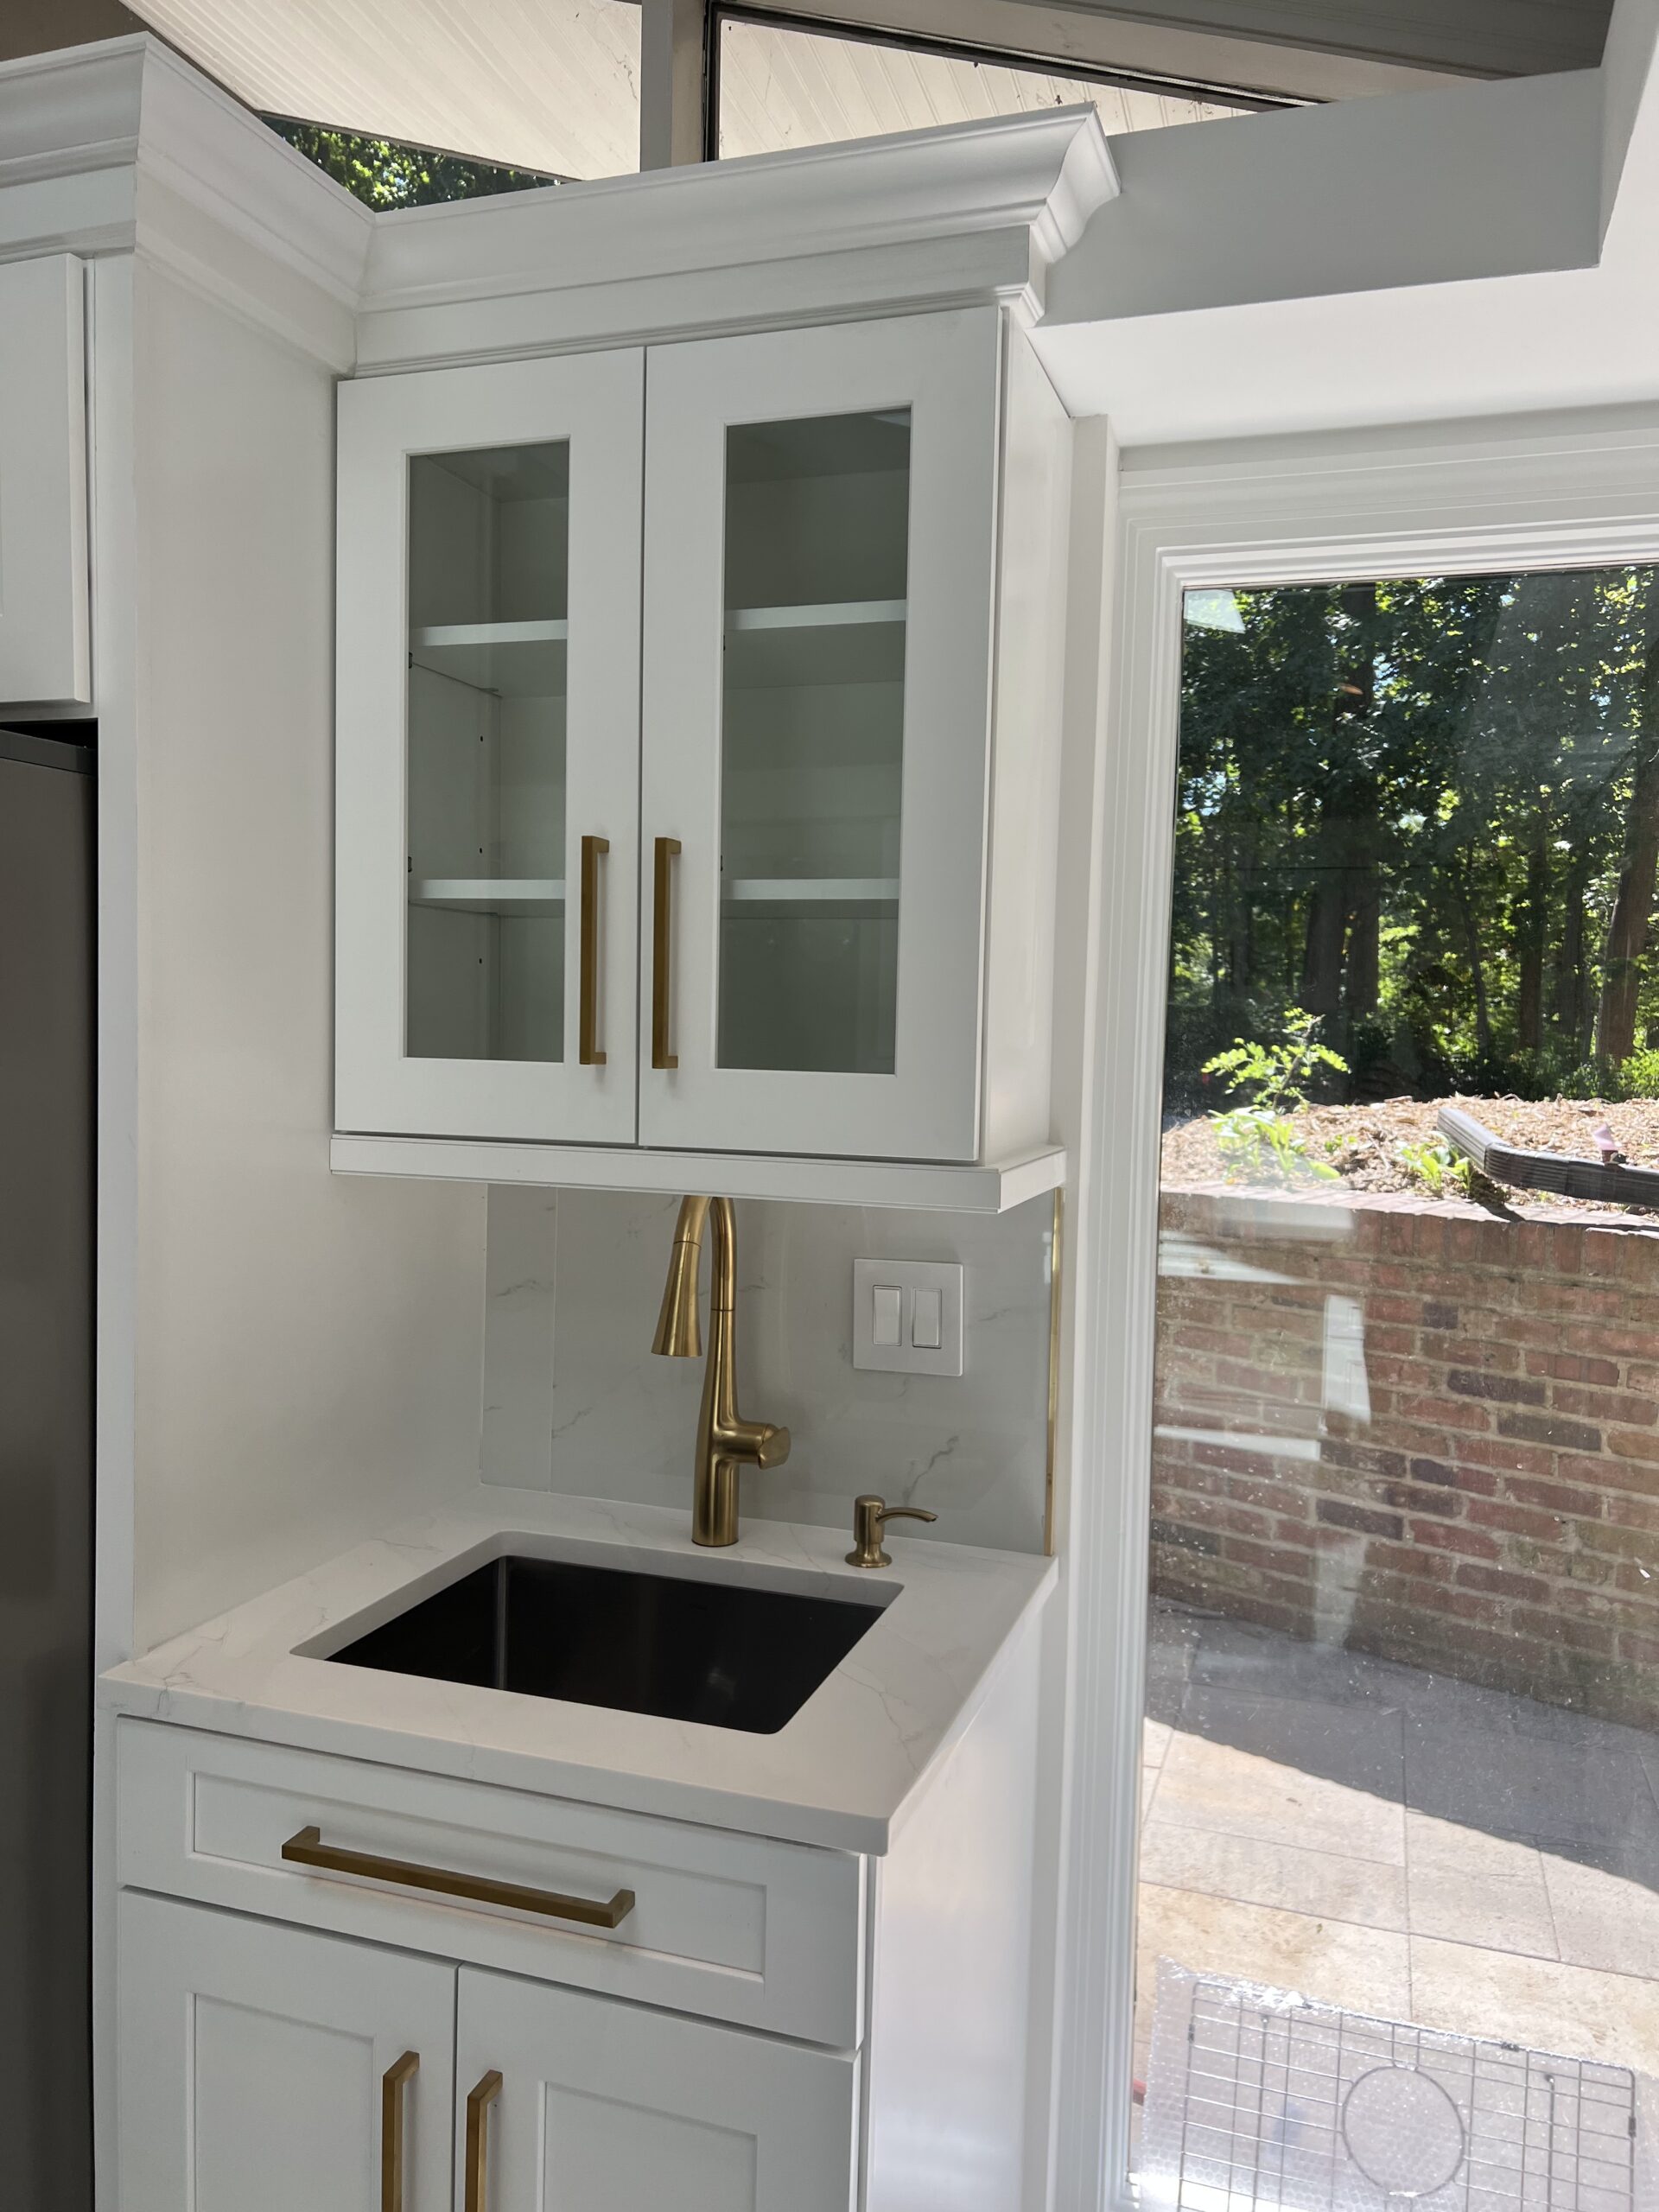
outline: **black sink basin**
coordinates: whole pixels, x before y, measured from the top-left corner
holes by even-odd
[[[540,1558],[506,1556],[488,1563],[328,1656],[335,1662],[754,1732],[774,1733],[789,1721],[878,1618],[885,1601],[859,1602]]]

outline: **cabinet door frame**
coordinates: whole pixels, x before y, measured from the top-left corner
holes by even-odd
[[[90,704],[92,699],[90,603],[84,264],[73,256],[56,255],[0,266],[0,702],[14,704]]]
[[[644,353],[626,348],[597,353],[441,369],[345,382],[339,395],[336,923],[336,1128],[352,1132],[620,1144],[635,1141],[639,692]],[[411,1058],[405,1055],[409,459],[415,454],[569,440],[570,461],[569,632],[566,682],[564,1055],[560,1062]],[[601,867],[598,1001],[605,1065],[579,1065],[581,839],[589,834],[609,840]]]
[[[562,2091],[604,2108],[634,2112],[753,2141],[753,2188],[729,2212],[851,2212],[857,2202],[861,2062],[855,2053],[819,2049],[484,1969],[461,1967],[456,2012],[456,2205],[464,2202],[465,2109],[469,2092],[493,2072],[503,2078],[488,2120],[489,2204],[506,2212],[588,2201],[549,2183],[558,2132],[544,2123],[548,2090]],[[683,2173],[665,2171],[650,2202],[667,2206],[683,2202]]]
[[[1000,310],[987,307],[882,321],[653,346],[647,356],[645,592],[642,709],[642,853],[649,858],[659,836],[680,841],[672,868],[670,1001],[673,1071],[652,1066],[652,963],[641,963],[640,1141],[658,1147],[905,1159],[976,1159],[981,1103],[982,985],[1002,345]],[[725,462],[728,425],[903,408],[912,414],[895,1074],[727,1069],[717,1065],[723,668]]]
[[[365,2079],[362,2145],[369,2185],[362,2212],[378,2212],[381,2201],[382,2103],[385,2075],[410,2050],[418,2055],[419,2067],[404,2091],[404,2212],[450,2212],[454,2070],[454,1968],[451,1963],[126,1890],[118,1904],[118,2166],[122,2212],[196,2212],[201,2129],[213,2122],[198,2108],[196,2001],[202,1998],[370,2043],[372,2050]],[[287,2115],[295,2129],[307,2123],[302,2107]],[[270,2094],[280,2105],[285,2085],[272,2080]],[[201,2207],[201,2212],[227,2212],[222,2202]]]

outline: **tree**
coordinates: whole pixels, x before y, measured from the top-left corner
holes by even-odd
[[[1616,1062],[1628,1057],[1634,1047],[1642,974],[1641,963],[1648,946],[1659,858],[1659,639],[1649,646],[1643,667],[1640,723],[1632,748],[1634,768],[1618,885],[1607,936],[1597,1031],[1597,1052],[1599,1058]]]
[[[286,118],[266,117],[267,124],[310,161],[366,205],[378,211],[429,205],[551,185],[561,181],[550,176]]]

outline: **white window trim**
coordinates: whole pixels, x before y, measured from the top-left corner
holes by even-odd
[[[1634,409],[1306,438],[1138,450],[1124,456],[1117,489],[1115,597],[1095,811],[1091,971],[1085,995],[1087,1126],[1077,1166],[1077,1260],[1073,1280],[1068,1562],[1071,1598],[1067,1872],[1059,1943],[1059,2070],[1052,2204],[1061,2212],[1129,2212],[1119,2183],[1128,2167],[1141,1721],[1144,1703],[1160,1119],[1184,590],[1390,576],[1659,562],[1659,412]]]

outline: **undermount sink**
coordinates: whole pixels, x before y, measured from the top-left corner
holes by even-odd
[[[870,1601],[836,1599],[750,1585],[600,1567],[565,1560],[508,1555],[490,1561],[328,1656],[334,1662],[760,1733],[773,1733],[785,1726],[880,1617],[892,1590]]]

